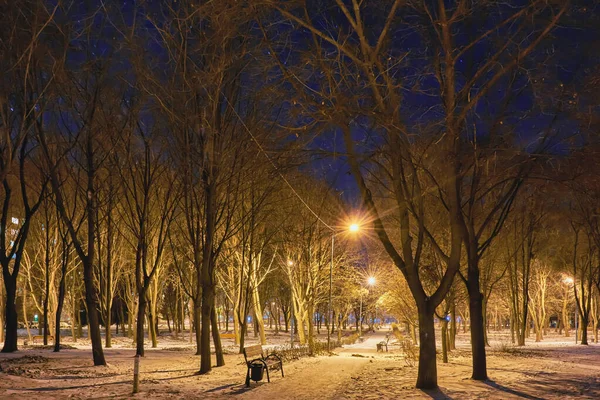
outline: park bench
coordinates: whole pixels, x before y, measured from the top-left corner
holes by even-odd
[[[388,345],[390,338],[389,334],[386,334],[386,338],[385,340],[378,343],[377,344],[377,352],[379,352],[379,351],[383,352],[383,348],[385,347],[385,351],[388,352]]]
[[[44,336],[42,335],[34,335],[32,338],[33,345],[34,344],[36,344],[36,341],[39,340],[43,341],[44,340]],[[50,340],[54,342],[54,336],[50,335],[48,335],[48,340]]]
[[[235,339],[235,333],[221,333],[220,336],[223,339]]]
[[[266,373],[268,382],[270,382],[269,369],[273,369],[278,366],[281,371],[282,377],[284,377],[283,367],[281,358],[274,353],[265,355],[261,344],[257,345],[249,346],[242,349],[247,367],[246,386],[250,385],[251,370],[255,364],[262,364],[262,368]]]

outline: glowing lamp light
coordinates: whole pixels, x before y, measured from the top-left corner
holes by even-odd
[[[568,284],[572,284],[574,283],[574,279],[571,277],[565,277],[563,280],[564,283]]]
[[[288,266],[293,266],[294,264],[295,263],[291,260],[288,260],[287,263]]]
[[[354,223],[350,225],[349,226],[349,231],[352,232],[358,232],[360,230],[360,226],[358,224]]]
[[[369,277],[367,282],[368,282],[369,285],[372,286],[375,284],[376,280],[374,277]]]

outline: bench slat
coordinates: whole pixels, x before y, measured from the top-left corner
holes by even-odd
[[[235,333],[221,333],[220,336],[223,339],[229,338],[230,339],[235,339]]]
[[[244,353],[246,357],[247,358],[251,358],[255,356],[262,356],[262,346],[260,345],[255,345],[253,346],[245,347],[244,349]]]

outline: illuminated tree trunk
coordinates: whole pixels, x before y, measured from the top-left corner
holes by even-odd
[[[222,348],[221,340],[219,332],[217,312],[214,306],[211,317],[211,321],[213,341],[215,345],[215,352],[217,367],[225,366],[224,356]]]
[[[4,345],[1,352],[6,353],[17,351],[17,330],[18,326],[16,304],[16,279],[8,273],[4,273],[3,276],[6,295],[5,311],[6,321],[6,332]]]
[[[450,313],[451,319],[450,324],[449,349],[454,351],[456,347],[455,343],[456,343],[457,328],[456,323],[456,303],[454,298],[452,298],[450,308]]]
[[[56,314],[54,342],[54,352],[60,352],[60,343],[61,339],[60,326],[62,312],[65,298],[66,286],[66,281],[67,269],[69,261],[69,247],[66,242],[66,238],[62,236],[62,254],[61,273],[61,277],[59,285],[59,289],[58,302]],[[71,321],[72,326],[74,321]]]
[[[419,353],[418,374],[416,386],[423,389],[437,387],[437,366],[436,359],[435,330],[433,316],[433,310],[429,310],[426,305],[418,305],[419,323]]]
[[[263,346],[267,344],[265,331],[263,317],[263,311],[261,306],[259,290],[258,289],[258,281],[256,278],[256,269],[260,261],[260,256],[256,256],[258,257],[253,258],[252,275],[252,298],[254,310],[256,327],[258,327],[258,333],[260,337],[260,341]]]
[[[469,307],[471,327],[471,343],[473,364],[472,369],[472,379],[477,380],[483,380],[487,379],[487,372],[484,329],[485,330],[483,315],[483,295],[480,290],[479,279],[479,269],[469,266],[467,285],[469,297]]]
[[[146,285],[139,289],[137,298],[138,297],[136,325],[136,332],[135,336],[136,342],[136,355],[145,356],[144,347],[145,332],[144,331],[144,324],[146,317],[147,296],[146,293]]]

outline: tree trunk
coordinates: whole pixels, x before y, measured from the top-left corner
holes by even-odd
[[[88,332],[92,345],[92,351],[94,363],[95,366],[106,366],[106,363],[102,347],[101,333],[100,331],[98,313],[98,301],[96,289],[93,280],[93,266],[90,259],[84,263],[84,283],[86,291],[85,300],[86,300],[88,321]]]
[[[50,287],[50,274],[49,270],[50,258],[50,250],[49,248],[50,244],[49,233],[50,229],[49,226],[46,230],[45,257],[44,268],[45,266],[45,289],[43,305],[43,342],[44,346],[48,345],[49,326],[48,319],[48,307]]]
[[[63,257],[61,269],[61,277],[59,285],[59,292],[57,310],[55,319],[56,319],[55,329],[54,346],[54,352],[60,352],[60,341],[61,337],[60,332],[60,327],[61,317],[64,303],[66,288],[66,277],[68,261],[68,248],[63,247]]]
[[[194,321],[193,325],[190,320],[190,343],[192,339],[192,327],[195,327],[196,351],[195,355],[201,355],[202,340],[201,335],[201,327],[200,327],[202,312],[202,308],[201,299],[197,299],[199,300],[194,301],[193,310],[193,317]]]
[[[488,336],[488,326],[487,305],[487,300],[483,294],[482,295],[482,305],[483,331],[484,345],[488,347],[489,347]]]
[[[422,310],[423,307],[418,309],[419,325],[419,338],[420,340],[419,355],[418,374],[416,387],[420,389],[433,389],[437,388],[437,371],[436,356],[435,331],[433,317],[433,312],[428,310]]]
[[[479,271],[475,268],[469,268],[469,278],[467,282],[469,295],[469,308],[471,327],[471,341],[473,365],[472,366],[472,379],[477,380],[487,380],[487,374],[486,357],[483,312],[483,295],[480,290],[479,277]]]
[[[4,343],[5,325],[5,303],[4,286],[0,284],[0,342]]]
[[[239,327],[239,353],[242,354],[245,343],[245,339],[247,328],[247,323],[245,319],[244,318],[244,322],[241,323]]]
[[[443,363],[448,363],[448,322],[446,319],[442,319],[441,323],[442,325],[441,329],[442,353],[443,359]]]
[[[287,333],[289,333],[289,320],[290,316],[289,315],[289,310],[283,309],[282,312],[283,314],[284,330]]]
[[[112,279],[113,281],[112,271],[113,267],[112,263],[113,241],[113,220],[112,216],[113,200],[112,192],[109,197],[107,221],[107,237],[106,260],[105,304],[104,305],[106,317],[105,326],[105,348],[112,348],[112,336],[111,331],[112,319],[112,307],[113,295],[112,291],[113,285]],[[110,182],[112,187],[112,179]]]
[[[216,307],[213,306],[213,310],[211,316],[212,335],[215,348],[215,352],[217,364],[217,368],[225,365],[224,357],[218,326],[218,320],[217,316]]]
[[[256,326],[258,326],[258,334],[260,335],[260,339],[261,345],[267,345],[263,317],[262,319],[263,312],[260,301],[260,297],[256,283],[252,295],[254,308],[255,320]]]
[[[18,350],[17,345],[17,332],[18,326],[16,304],[16,279],[6,272],[3,275],[6,294],[5,314],[6,322],[6,332],[4,344],[1,352],[4,353],[14,352]]]
[[[580,320],[581,326],[581,340],[580,344],[583,345],[588,345],[587,334],[587,327],[589,323],[589,317],[587,316],[581,316],[581,322]]]
[[[203,287],[202,294],[200,339],[201,337],[200,346],[200,352],[201,360],[199,373],[204,374],[210,372],[211,368],[211,350],[210,346],[211,316],[214,307],[215,299],[215,295],[214,286],[208,282]],[[197,323],[196,327],[199,328]]]
[[[566,293],[563,299],[562,316],[563,324],[565,332],[565,337],[569,337],[570,335],[570,327],[569,314],[567,310],[567,298]]]
[[[308,323],[308,337],[309,355],[314,355],[315,344],[314,323],[314,317],[313,319],[314,311],[314,305],[310,304],[309,303],[308,310],[308,315],[306,319]]]
[[[136,329],[136,355],[144,357],[144,323],[146,310],[146,306],[147,302],[145,288],[139,291],[138,302],[137,320]]]
[[[450,306],[450,314],[451,318],[450,325],[449,346],[449,350],[455,350],[456,346],[456,337],[457,333],[456,318],[456,307],[455,300],[453,299]]]

